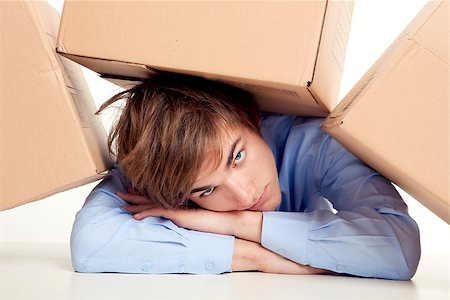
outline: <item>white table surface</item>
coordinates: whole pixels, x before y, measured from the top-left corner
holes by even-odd
[[[16,243],[2,242],[0,246],[0,300],[19,299],[128,299],[298,299],[402,299],[449,300],[449,254],[442,252],[422,256],[418,271],[411,281],[397,281],[336,276],[314,275],[279,275],[250,272],[234,273],[219,275],[159,275],[137,274],[86,274],[73,272],[70,262],[70,253],[68,244],[46,243]]]

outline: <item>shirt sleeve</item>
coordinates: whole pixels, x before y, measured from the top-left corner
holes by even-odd
[[[392,184],[385,178],[359,160],[328,135],[323,134],[321,143],[313,150],[317,154],[308,167],[308,181],[321,196],[331,202],[336,211],[321,209],[305,212],[263,212],[262,245],[267,248],[283,256],[299,263],[340,273],[345,273],[359,276],[406,280],[410,279],[416,271],[420,256],[420,242],[418,226],[408,214],[406,205]]]
[[[230,236],[199,232],[178,227],[172,221],[157,217],[150,217],[140,221],[135,220],[131,214],[119,208],[127,203],[115,194],[116,191],[125,191],[122,175],[116,167],[110,173],[89,195],[83,208],[78,212],[73,226],[71,238],[71,253],[73,266],[76,271],[83,272],[159,273],[217,274],[231,271],[234,237]]]

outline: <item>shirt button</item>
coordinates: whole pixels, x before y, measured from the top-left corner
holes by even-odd
[[[206,270],[212,270],[214,267],[214,263],[212,262],[208,262],[205,266]]]
[[[142,270],[144,272],[149,272],[151,269],[151,264],[149,263],[145,263],[144,265],[143,263]]]
[[[337,265],[336,268],[338,271],[343,271],[344,270],[344,266],[342,265]]]

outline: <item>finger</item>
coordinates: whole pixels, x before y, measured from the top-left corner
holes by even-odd
[[[127,212],[132,213],[130,210],[130,206],[120,206],[120,210],[121,209]]]
[[[129,206],[121,206],[121,208],[133,214],[136,214],[151,208],[153,207],[149,205],[131,205]]]
[[[115,193],[124,200],[130,203],[135,204],[149,204],[153,202],[153,201],[145,197],[145,196],[133,194],[118,192]]]
[[[141,195],[138,191],[131,187],[130,187],[126,190],[128,190],[128,193],[137,195]]]
[[[167,217],[165,213],[166,211],[165,209],[149,208],[151,209],[146,209],[141,211],[133,216],[136,220],[141,220],[147,217],[152,217],[150,216],[157,217]]]

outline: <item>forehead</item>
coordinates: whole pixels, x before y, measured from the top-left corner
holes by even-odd
[[[215,143],[212,143],[205,152],[202,165],[195,180],[195,185],[201,184],[209,181],[218,172],[225,172],[228,170],[227,161],[231,163],[238,151],[245,145],[246,147],[251,145],[252,151],[258,151],[258,147],[262,144],[256,142],[261,138],[260,135],[253,130],[245,127],[241,127],[239,128],[229,128],[220,133],[222,134],[217,138]]]

